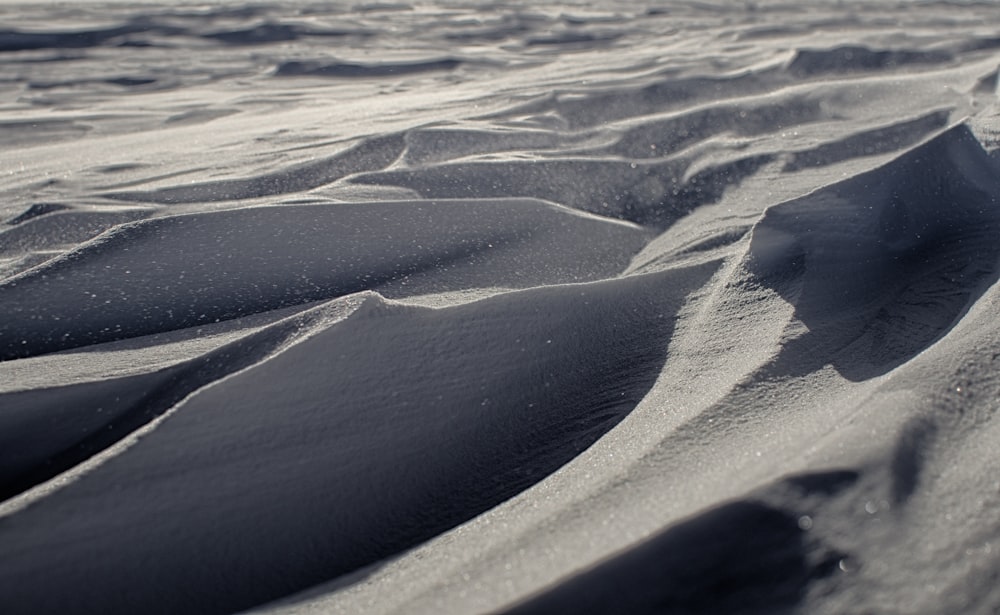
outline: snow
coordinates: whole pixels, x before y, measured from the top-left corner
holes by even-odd
[[[0,73],[0,600],[3,613],[527,613],[994,612],[1000,604],[998,375],[1000,191],[997,8],[987,3],[637,3],[283,3],[11,3],[4,0]]]

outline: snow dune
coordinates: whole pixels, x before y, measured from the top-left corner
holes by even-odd
[[[703,4],[485,3],[241,5],[9,4],[0,43],[0,580],[3,613],[774,613],[991,613],[1000,607],[1000,486],[998,469],[1000,191],[999,10],[977,3]]]
[[[0,331],[2,358],[14,358],[195,326],[372,289],[392,295],[450,291],[484,287],[517,288],[614,276],[642,246],[646,233],[636,226],[590,216],[548,202],[524,200],[348,203],[332,205],[283,205],[159,217],[119,226],[71,252],[1,284],[0,289],[8,315]],[[602,246],[581,258],[578,248],[582,243]]]
[[[151,434],[30,510],[32,514],[9,519],[10,555],[4,562],[4,578],[18,580],[5,595],[6,603],[53,610],[177,612],[204,609],[232,612],[380,560],[484,511],[558,468],[621,419],[646,393],[663,363],[674,315],[686,294],[709,276],[714,267],[705,267],[620,280],[528,290],[438,310],[389,304],[371,294],[347,319],[315,331],[274,357],[187,398]],[[71,584],[39,603],[41,568]],[[57,572],[38,547],[53,540],[77,546],[63,550]],[[218,574],[234,560],[245,570],[239,577]],[[153,550],[157,559],[137,568],[128,565]],[[218,543],[202,551],[202,541],[214,534]],[[205,471],[176,473],[179,467],[198,467]],[[180,565],[198,551],[198,561]]]

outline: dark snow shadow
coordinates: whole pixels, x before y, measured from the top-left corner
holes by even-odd
[[[799,523],[800,513],[750,499],[722,505],[678,524],[628,550],[504,612],[504,615],[540,615],[552,613],[646,615],[660,614],[773,613],[787,612],[797,605],[812,582],[832,574],[841,555],[811,536]],[[813,494],[830,495],[853,483],[857,475],[849,471],[835,471],[790,478],[777,486],[805,496]]]
[[[795,306],[795,316],[808,331],[787,343],[770,370],[777,374],[806,374],[829,363],[850,380],[862,380],[884,373],[909,360],[943,335],[995,278],[1000,250],[1000,170],[965,125],[957,126],[879,168],[770,209],[755,227],[746,264],[753,281],[773,288]]]

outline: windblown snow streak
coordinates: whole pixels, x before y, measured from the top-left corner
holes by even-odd
[[[338,4],[13,4],[0,0],[0,390],[0,611],[6,613],[550,613],[993,612],[1000,608],[1000,424],[994,422],[1000,396],[1000,104],[996,101],[1000,10],[987,3],[704,4],[462,2]]]

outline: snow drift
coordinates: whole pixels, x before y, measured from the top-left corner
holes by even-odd
[[[6,5],[0,46],[0,399],[0,604],[4,613],[532,613],[993,612],[1000,606],[998,356],[1000,189],[997,8],[975,3],[784,5],[770,0],[745,6],[503,3],[209,5]]]

